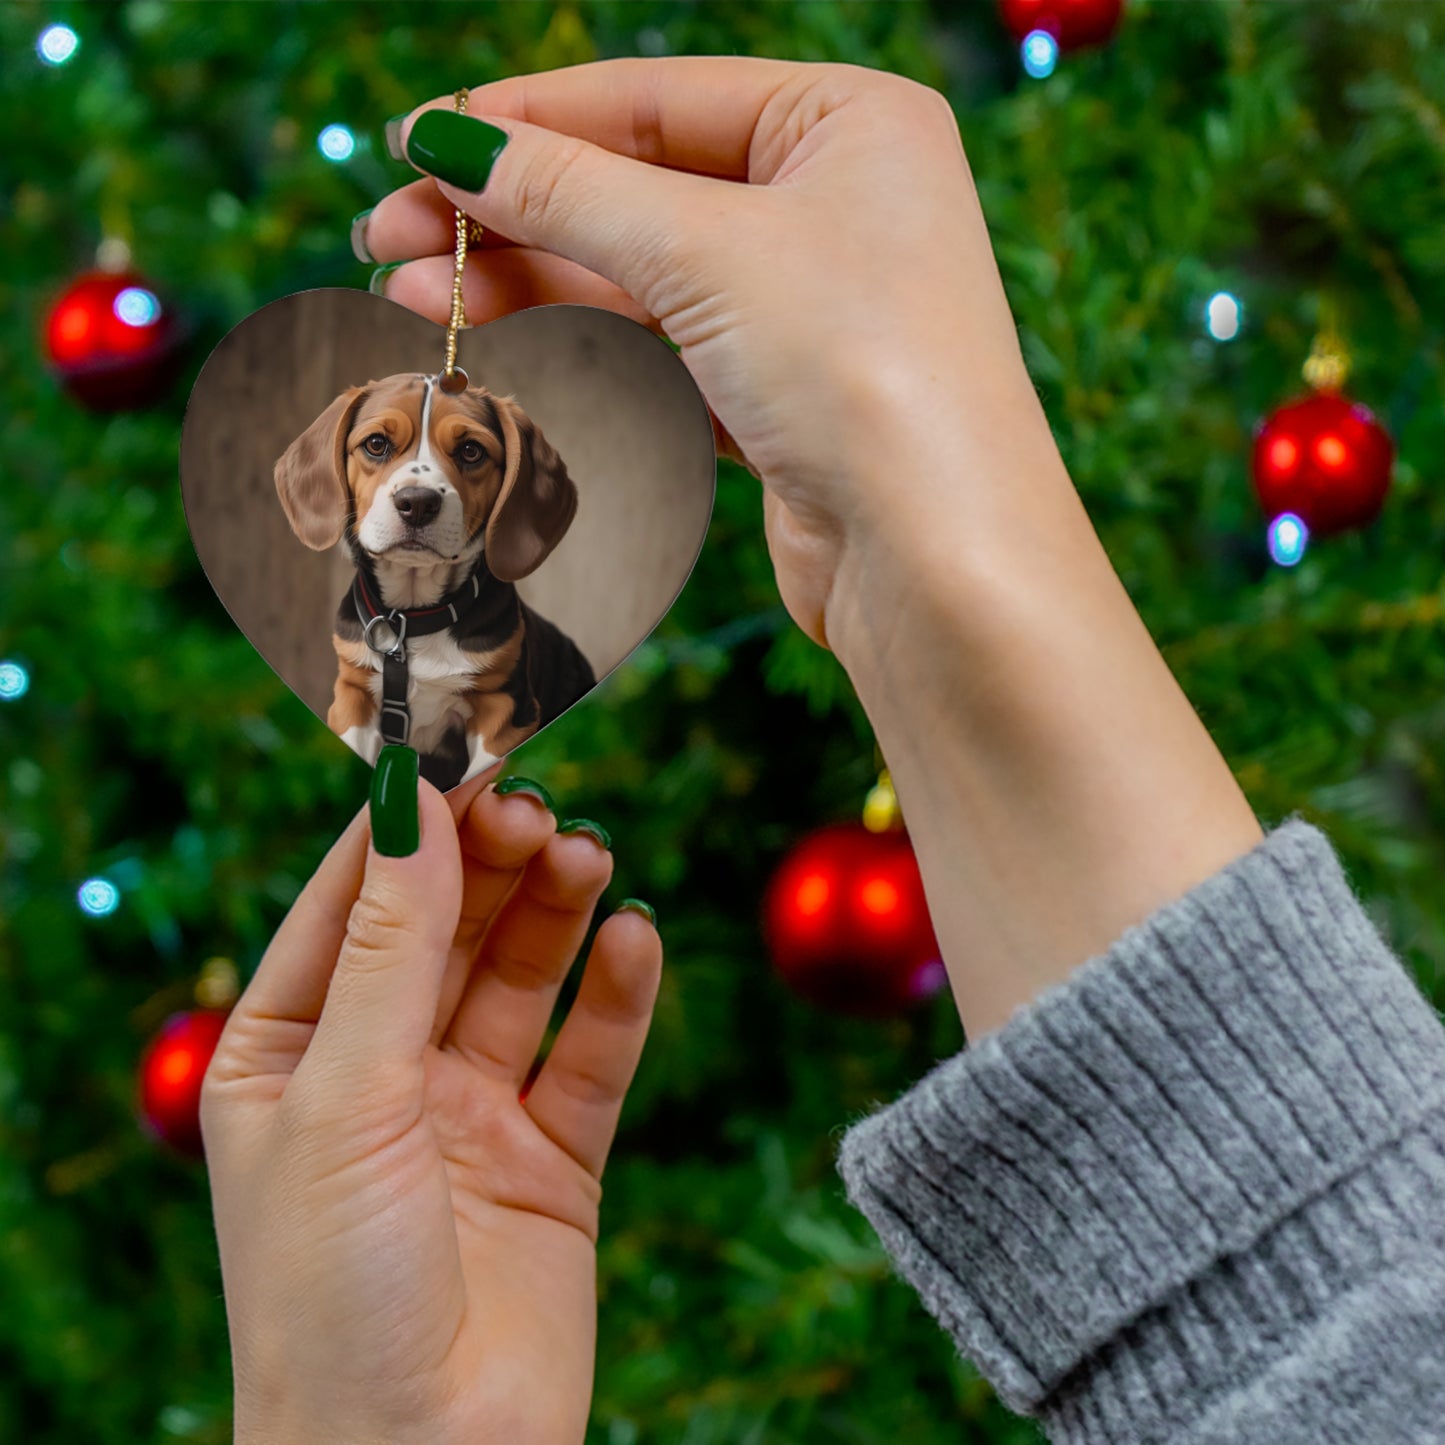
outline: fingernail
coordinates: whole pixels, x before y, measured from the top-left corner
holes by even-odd
[[[389,118],[385,123],[384,132],[386,148],[390,156],[397,161],[405,160],[401,137],[402,127],[409,112]]]
[[[371,783],[370,814],[373,843],[378,853],[390,857],[405,857],[415,853],[419,846],[419,811],[418,794],[419,756],[413,748],[401,745],[390,745],[382,749],[375,767]]]
[[[611,850],[611,839],[606,829],[594,821],[587,819],[571,819],[560,824],[557,831],[562,834],[585,833],[591,836],[605,849]]]
[[[511,775],[494,784],[494,791],[499,795],[505,796],[518,793],[534,797],[538,800],[550,811],[555,812],[555,803],[545,786],[538,782],[518,775]]]
[[[378,267],[372,274],[369,282],[368,289],[373,295],[385,296],[387,279],[390,274],[406,262],[395,262]]]
[[[350,244],[357,261],[374,266],[376,259],[370,252],[366,238],[367,224],[374,208],[368,208],[357,214],[352,220],[350,230]]]
[[[656,922],[656,914],[654,909],[643,900],[634,898],[626,898],[618,905],[617,912],[628,911],[633,911],[645,916],[649,923],[655,926]]]
[[[431,109],[422,113],[414,123],[406,143],[406,157],[414,165],[439,179],[469,192],[480,192],[485,186],[495,162],[509,138],[503,130],[484,121],[442,109]]]

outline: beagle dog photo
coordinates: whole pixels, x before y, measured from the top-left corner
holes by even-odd
[[[403,742],[418,750],[422,775],[443,791],[471,778],[565,711],[596,684],[594,669],[571,638],[522,600],[514,584],[539,568],[565,535],[576,513],[579,496],[562,458],[516,401],[475,386],[448,392],[437,375],[403,373],[344,390],[286,450],[274,467],[275,485],[291,529],[306,547],[323,552],[344,541],[356,572],[333,620],[332,641],[339,665],[327,725],[372,765],[386,743]]]

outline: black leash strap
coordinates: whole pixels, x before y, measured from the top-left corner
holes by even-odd
[[[407,609],[382,609],[378,589],[375,598],[363,572],[358,570],[353,584],[352,599],[368,647],[382,657],[382,699],[379,728],[384,745],[408,745],[410,730],[410,715],[408,703],[409,672],[406,648],[408,637],[431,635],[459,622],[480,596],[480,574],[475,570],[461,586],[431,607]]]
[[[410,719],[407,697],[409,674],[404,648],[384,654],[382,668],[383,688],[379,728],[383,743],[387,745],[406,745],[409,739]]]

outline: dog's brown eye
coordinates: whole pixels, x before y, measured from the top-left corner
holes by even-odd
[[[474,465],[483,460],[486,454],[481,444],[474,440],[465,440],[457,449],[457,459],[465,465]]]
[[[373,457],[382,457],[388,453],[390,446],[389,438],[384,434],[376,433],[367,437],[363,442],[363,447],[367,454]]]

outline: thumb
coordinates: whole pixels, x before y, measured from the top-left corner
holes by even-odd
[[[455,823],[444,795],[418,777],[418,755],[409,747],[384,748],[372,778],[371,830],[361,891],[352,909],[315,1032],[297,1072],[316,1070],[334,1083],[341,1076],[352,1086],[405,1075],[408,1068],[418,1065],[433,1031],[448,953],[456,933],[462,900],[462,864]]]
[[[400,133],[399,148],[407,161],[436,179],[442,192],[454,206],[520,245],[535,247],[576,262],[626,290],[653,315],[673,314],[690,299],[676,297],[677,284],[709,239],[697,218],[717,215],[719,204],[738,205],[747,188],[642,162],[570,136],[509,117],[465,115],[438,107],[424,109]]]

